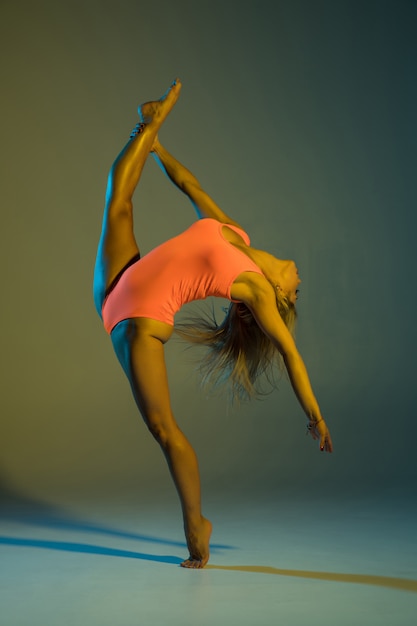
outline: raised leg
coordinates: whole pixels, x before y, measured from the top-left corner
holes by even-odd
[[[141,175],[145,163],[158,131],[177,100],[181,89],[181,83],[177,79],[160,100],[145,103],[139,107],[139,114],[141,121],[145,124],[143,132],[130,139],[116,159],[109,173],[101,237],[99,243],[94,275],[94,298],[96,307],[100,315],[102,306],[106,293],[118,275],[134,258],[139,256],[139,249],[134,236],[133,225],[133,212],[132,197]]]
[[[176,423],[171,407],[165,362],[163,342],[167,340],[172,333],[172,327],[166,324],[143,318],[137,318],[124,321],[117,325],[111,336],[116,353],[130,383],[138,407],[150,431],[160,446],[166,458],[173,479],[178,492],[182,508],[185,534],[190,555],[182,564],[183,567],[198,569],[204,567],[209,558],[209,540],[211,532],[211,523],[201,514],[200,479],[197,458],[191,445]]]

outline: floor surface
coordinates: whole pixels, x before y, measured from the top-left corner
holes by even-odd
[[[207,511],[214,524],[211,559],[208,568],[198,571],[184,570],[178,565],[187,554],[176,507],[170,497],[138,503],[128,496],[91,502],[73,502],[64,506],[10,498],[3,503],[0,521],[0,626],[96,626],[177,625],[302,626],[352,626],[411,626],[417,622],[417,506],[407,497],[321,499],[317,497],[270,498],[253,493],[251,498],[229,499],[213,496],[207,499]]]

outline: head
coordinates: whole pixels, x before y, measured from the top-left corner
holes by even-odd
[[[269,278],[271,284],[274,288],[276,294],[278,311],[289,329],[291,325],[286,322],[288,314],[291,309],[295,314],[295,307],[298,297],[298,287],[301,281],[296,264],[292,261],[284,261],[277,259],[276,270],[271,278]]]
[[[289,260],[287,261],[282,261],[282,266],[277,277],[276,283],[274,286],[277,292],[281,294],[281,297],[286,297],[291,304],[295,306],[298,295],[298,287],[301,282],[297,267],[294,261]]]

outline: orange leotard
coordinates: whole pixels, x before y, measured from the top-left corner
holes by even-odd
[[[184,304],[212,296],[231,299],[230,292],[231,286],[241,272],[248,271],[263,274],[258,266],[244,253],[225,239],[222,233],[222,227],[226,225],[240,235],[247,245],[251,244],[248,235],[237,227],[221,223],[214,219],[206,218],[195,222],[184,232],[157,247],[127,268],[105,300],[102,309],[104,327],[109,334],[120,321],[130,318],[146,317],[173,325],[175,315]]]

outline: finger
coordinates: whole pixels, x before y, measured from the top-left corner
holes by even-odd
[[[330,435],[325,435],[325,436],[321,438],[320,445],[320,449],[321,451],[332,452],[333,449],[331,440]]]

